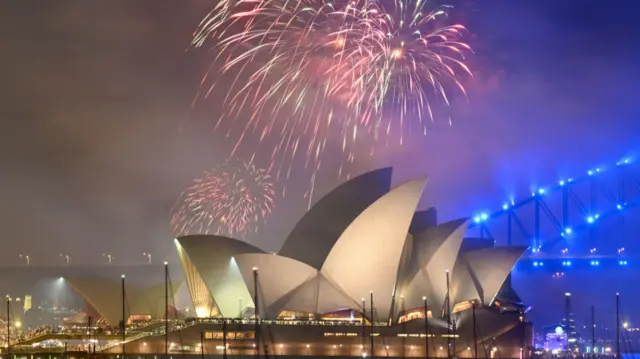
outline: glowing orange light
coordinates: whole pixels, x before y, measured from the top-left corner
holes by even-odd
[[[336,40],[335,45],[337,48],[343,48],[345,44],[345,42],[344,38],[340,37],[339,36]]]
[[[393,58],[398,59],[402,58],[403,57],[403,53],[402,49],[394,49],[393,51],[392,49],[392,54]]]

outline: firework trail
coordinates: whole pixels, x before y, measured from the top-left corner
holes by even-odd
[[[401,145],[405,127],[426,132],[428,124],[436,118],[434,109],[449,106],[450,101],[447,89],[456,88],[465,94],[459,75],[472,73],[464,62],[466,53],[472,52],[468,45],[460,41],[466,30],[462,25],[444,25],[449,7],[441,7],[427,12],[425,0],[368,0],[331,2],[318,0],[221,0],[201,23],[194,35],[193,45],[199,47],[210,40],[216,54],[210,69],[203,79],[201,91],[195,99],[209,97],[217,86],[224,88],[223,111],[215,127],[227,127],[227,136],[235,136],[237,140],[232,155],[252,136],[259,139],[253,155],[267,153],[270,157],[270,170],[288,179],[296,158],[302,156],[306,168],[311,168],[311,189],[329,141],[340,143],[343,154],[337,173],[342,176],[343,170],[364,147],[357,142],[365,135],[369,136],[368,151],[371,155],[381,136],[397,135]]]
[[[183,192],[174,207],[171,223],[176,236],[191,234],[213,234],[233,236],[246,234],[257,230],[257,225],[269,215],[274,207],[275,197],[274,184],[271,177],[266,170],[257,168],[252,165],[240,162],[231,162],[207,171],[200,177],[194,179],[192,185]]]

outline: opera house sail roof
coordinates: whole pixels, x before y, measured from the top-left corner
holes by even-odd
[[[527,248],[523,247],[468,248],[463,245],[468,219],[460,219],[437,225],[426,225],[424,220],[430,213],[416,211],[427,181],[421,177],[391,188],[391,167],[363,174],[344,183],[318,201],[295,226],[278,253],[269,253],[251,244],[230,238],[212,235],[194,235],[177,238],[175,244],[197,317],[244,317],[254,315],[258,297],[258,314],[264,319],[275,319],[284,312],[304,313],[315,316],[348,309],[361,312],[365,309],[368,320],[383,323],[396,323],[404,311],[423,307],[424,297],[428,298],[430,314],[437,319],[447,313],[446,302],[453,308],[458,304],[473,301],[480,305],[491,305],[514,265]],[[81,280],[69,279],[70,284],[88,300],[110,322],[118,318],[119,310],[101,302],[101,294]]]
[[[92,276],[75,276],[64,278],[65,282],[79,294],[91,308],[93,308],[110,326],[114,327],[118,325],[122,319],[121,284],[120,282]],[[165,314],[165,288],[164,284],[157,284],[144,287],[135,286],[127,283],[125,286],[127,301],[125,308],[127,318],[132,315],[143,315],[152,318],[163,318]],[[169,295],[173,296],[178,289],[179,285],[171,286]]]
[[[204,286],[223,317],[241,316],[256,305],[252,302],[257,296],[260,317],[274,318],[284,311],[320,314],[346,309],[362,310],[363,297],[368,308],[372,293],[374,300],[373,322],[389,322],[397,319],[401,308],[420,308],[424,297],[428,297],[434,316],[442,316],[447,294],[447,272],[450,272],[450,301],[452,306],[460,302],[473,300],[489,306],[519,257],[525,252],[526,247],[487,248],[462,252],[461,248],[468,223],[466,219],[455,220],[439,225],[409,230],[427,179],[415,179],[391,189],[391,168],[386,168],[361,175],[343,184],[318,201],[294,228],[277,254],[267,253],[252,245],[229,238],[209,235],[180,237],[176,240],[184,271],[195,271],[199,274],[186,277],[190,287]],[[203,300],[194,297],[194,304]]]

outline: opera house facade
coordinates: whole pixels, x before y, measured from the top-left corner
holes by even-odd
[[[183,318],[166,336],[162,333],[126,340],[126,351],[134,353],[164,353],[166,344],[169,351],[235,355],[388,356],[397,357],[481,357],[520,358],[529,356],[531,341],[531,324],[526,321],[525,310],[505,283],[514,265],[525,251],[526,247],[494,247],[491,241],[465,238],[468,223],[465,218],[435,225],[428,211],[416,211],[427,180],[418,178],[391,189],[391,168],[366,173],[342,184],[316,203],[294,227],[278,253],[269,253],[251,244],[231,238],[209,235],[193,235],[174,239],[193,310],[188,313],[171,308],[170,318]],[[109,288],[107,284],[76,278],[65,279],[107,323],[115,328],[124,316],[121,304],[105,298],[96,287]],[[143,314],[157,318],[165,316],[164,287],[151,287],[135,292],[126,316]],[[116,353],[123,349],[115,345],[109,352]]]

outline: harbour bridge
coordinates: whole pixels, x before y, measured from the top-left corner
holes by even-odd
[[[616,267],[621,269],[632,266],[636,259],[640,260],[636,253],[638,248],[633,239],[640,226],[633,216],[639,213],[635,210],[640,204],[640,165],[629,158],[624,158],[609,165],[591,168],[574,177],[558,179],[556,183],[535,189],[526,199],[505,201],[496,211],[476,213],[472,216],[469,234],[476,237],[493,239],[498,246],[528,246],[528,250],[519,263],[519,268],[566,267]]]

